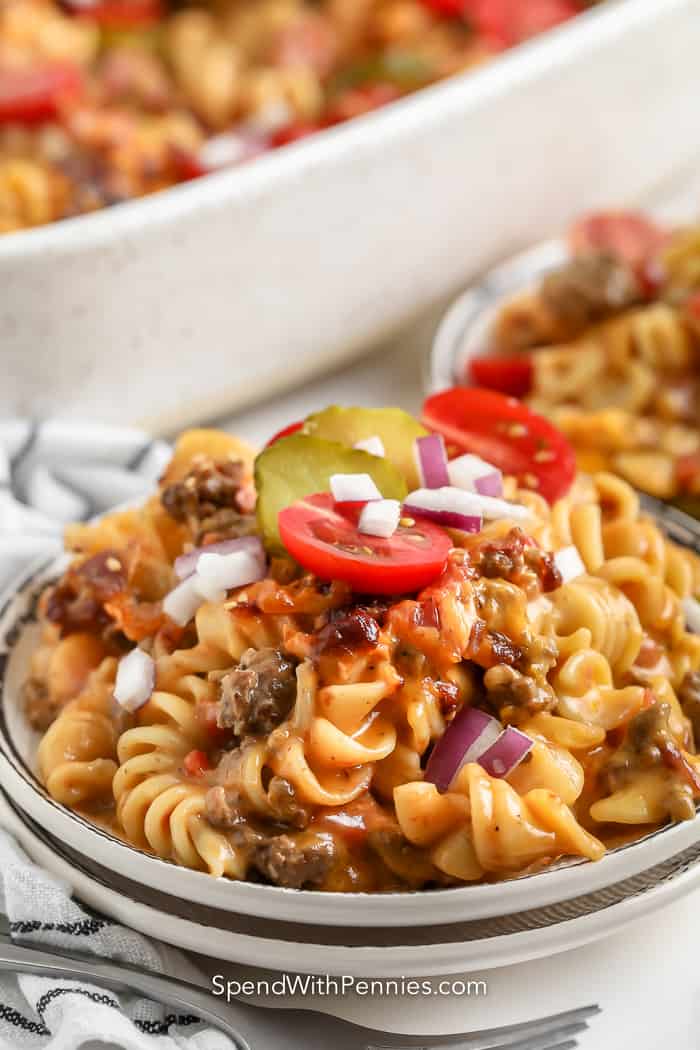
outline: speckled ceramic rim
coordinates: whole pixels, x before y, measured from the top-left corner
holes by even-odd
[[[485,348],[483,336],[501,306],[512,296],[535,285],[543,274],[564,262],[570,255],[564,239],[553,239],[519,254],[491,270],[454,300],[441,321],[436,332],[425,378],[426,391],[431,394],[463,382],[469,358],[484,353]]]
[[[655,831],[639,841],[611,850],[601,862],[570,861],[506,882],[423,892],[379,894],[348,894],[301,891],[218,878],[180,867],[145,853],[109,835],[49,797],[17,749],[8,729],[6,704],[14,703],[6,688],[13,648],[33,618],[36,598],[46,583],[60,571],[61,560],[30,569],[0,603],[0,781],[14,803],[61,843],[119,875],[147,886],[155,886],[174,897],[235,913],[289,922],[352,927],[415,927],[503,916],[568,900],[598,891],[637,875],[680,854],[700,841],[700,820],[677,824]],[[664,526],[674,538],[700,552],[700,525],[675,511],[672,516],[662,507],[658,512]]]

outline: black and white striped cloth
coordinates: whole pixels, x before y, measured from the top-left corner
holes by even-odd
[[[0,419],[0,589],[30,562],[60,552],[62,529],[67,522],[85,519],[126,501],[142,498],[151,489],[171,456],[170,446],[138,429],[54,420],[37,423],[21,419]],[[27,976],[0,975],[0,1049],[76,1050],[100,1039],[126,1050],[176,1050],[230,1050],[232,1043],[220,1033],[202,1027],[194,1017],[175,1013],[141,998],[118,995],[84,983]],[[100,957],[112,957],[200,982],[202,976],[183,954],[163,944],[157,944],[104,917],[90,914],[71,897],[71,888],[33,865],[9,834],[0,827],[0,909],[12,934],[49,946],[91,952]]]
[[[24,419],[0,419],[0,589],[28,562],[60,550],[62,529],[66,523],[85,519],[121,503],[142,498],[153,486],[171,455],[170,445],[136,428],[50,419],[39,423]]]
[[[233,1050],[228,1037],[201,1024],[195,1016],[174,1011],[136,996],[116,993],[82,982],[23,975],[0,974],[0,1050],[72,1050],[95,1045],[95,1041],[130,1050]],[[203,976],[182,953],[166,945],[150,941],[139,934],[104,917],[89,913],[71,897],[71,888],[33,864],[7,832],[0,827],[0,906],[10,933],[28,942],[117,959],[198,983],[205,983]]]

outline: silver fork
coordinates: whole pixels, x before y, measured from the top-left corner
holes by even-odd
[[[588,1028],[587,1021],[601,1010],[593,1005],[528,1022],[470,1034],[443,1036],[402,1035],[377,1031],[331,1016],[294,1008],[266,1008],[218,998],[201,986],[159,974],[128,964],[75,953],[65,955],[46,948],[30,947],[0,936],[0,970],[97,983],[118,992],[132,991],[163,1004],[185,1009],[229,1036],[237,1050],[287,1050],[294,1045],[301,1050],[411,1050],[571,1050],[577,1046],[575,1037]]]

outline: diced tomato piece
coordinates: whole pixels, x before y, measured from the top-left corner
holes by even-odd
[[[572,251],[577,254],[592,250],[608,250],[625,262],[639,275],[646,269],[668,239],[668,233],[645,215],[634,211],[612,211],[593,213],[582,218],[573,225],[569,234],[569,241]]]
[[[445,18],[460,18],[464,17],[466,4],[465,0],[421,0],[424,6],[433,13]]]
[[[53,120],[59,117],[65,105],[80,98],[84,89],[82,72],[76,64],[66,63],[50,63],[24,70],[0,70],[0,123],[16,123],[33,124]]]
[[[573,0],[464,0],[465,12],[480,33],[500,42],[503,46],[512,46],[554,28],[578,14],[579,10]]]
[[[471,359],[469,366],[469,377],[475,385],[520,398],[528,394],[532,388],[533,364],[531,356],[526,354],[508,356],[487,356]]]
[[[676,479],[679,486],[683,491],[700,494],[700,452],[696,452],[679,457],[676,462]]]
[[[474,452],[504,472],[515,476],[520,486],[537,492],[551,503],[564,496],[572,485],[576,472],[575,452],[566,437],[546,419],[533,412],[521,402],[494,391],[467,387],[455,387],[429,397],[423,405],[422,420],[428,428],[443,435],[448,445],[462,451]]]
[[[172,160],[177,172],[178,177],[182,180],[186,181],[197,178],[209,173],[207,169],[203,166],[197,153],[189,150],[174,147],[171,152]]]
[[[453,542],[444,530],[428,521],[420,520],[410,527],[399,526],[393,536],[387,539],[360,533],[350,516],[339,512],[330,493],[320,493],[294,503],[280,512],[278,522],[282,542],[289,554],[305,568],[321,579],[348,583],[356,593],[398,595],[416,592],[435,580],[444,568]]]
[[[398,99],[402,96],[402,91],[394,84],[380,82],[363,85],[346,90],[335,99],[328,108],[326,115],[326,123],[330,125],[344,122],[372,111]]]
[[[324,129],[324,125],[320,122],[302,122],[300,121],[281,128],[272,135],[270,140],[273,147],[281,147],[304,139]]]
[[[265,447],[268,447],[279,440],[295,433],[301,429],[303,425],[303,421],[296,421],[283,428],[272,436],[267,442]]]
[[[77,2],[73,0],[66,0],[66,5],[76,17],[95,22],[106,28],[120,29],[141,28],[154,25],[162,19],[164,12],[161,0],[95,0],[91,3]]]
[[[185,771],[189,777],[199,777],[211,769],[211,767],[208,756],[204,751],[196,749],[191,751],[185,756],[183,764]]]

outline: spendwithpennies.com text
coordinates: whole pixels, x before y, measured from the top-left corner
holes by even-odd
[[[348,975],[335,976],[325,975],[281,974],[272,979],[230,979],[218,974],[212,977],[212,991],[214,995],[228,999],[297,996],[301,997],[348,996],[374,997],[461,996],[485,997],[488,993],[488,983],[482,979],[475,980],[463,978],[417,979],[404,977],[390,978],[360,978]]]

